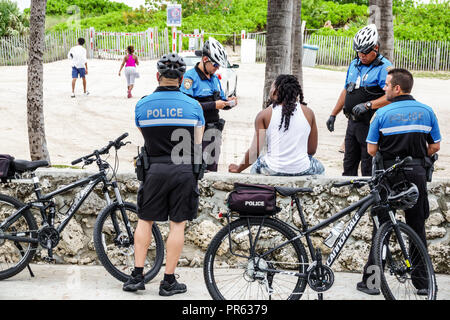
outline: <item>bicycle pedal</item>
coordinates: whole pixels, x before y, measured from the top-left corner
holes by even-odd
[[[50,263],[56,263],[56,259],[52,257],[45,257],[43,258],[45,262]]]

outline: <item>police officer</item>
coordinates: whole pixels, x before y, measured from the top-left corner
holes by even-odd
[[[407,165],[413,169],[404,172],[408,180],[416,185],[419,192],[417,203],[411,208],[405,210],[406,223],[418,234],[426,247],[425,221],[429,215],[429,208],[427,190],[427,172],[430,168],[432,163],[430,157],[440,150],[441,137],[437,119],[432,108],[415,100],[410,94],[413,84],[413,75],[405,69],[391,69],[388,73],[385,86],[386,97],[391,103],[387,106],[377,111],[371,124],[367,138],[367,147],[370,155],[375,156],[378,150],[382,157],[382,162],[385,169],[391,166],[398,160],[410,156],[414,159]],[[427,287],[412,273],[412,281],[419,295],[427,295]],[[357,289],[364,288],[368,276],[366,273],[363,277],[363,283],[358,283]],[[378,293],[376,289],[360,291],[372,294]],[[374,262],[371,255],[365,269]],[[404,176],[393,177],[394,181]],[[431,181],[431,176],[428,180]]]
[[[220,152],[222,131],[224,126],[225,121],[219,118],[219,110],[223,109],[227,110],[237,105],[237,101],[236,97],[226,97],[218,77],[215,74],[220,67],[227,68],[227,55],[223,46],[215,39],[211,37],[205,43],[201,51],[196,51],[196,54],[202,56],[201,60],[194,68],[187,71],[184,76],[183,83],[181,87],[181,91],[200,102],[203,109],[206,125],[204,136],[203,144],[204,157],[207,165],[206,169],[209,171],[217,171],[218,163]]]
[[[348,124],[345,139],[345,146],[343,168],[344,166],[343,176],[357,176],[359,163],[361,162],[361,172],[363,176],[371,175],[371,158],[367,151],[365,139],[367,136],[370,120],[375,110],[388,104],[383,91],[388,68],[392,65],[387,59],[378,52],[378,33],[375,25],[372,24],[363,28],[356,33],[353,42],[353,49],[357,52],[357,56],[351,63],[347,71],[345,87],[342,91],[334,108],[326,124],[329,131],[333,133],[335,120],[338,114],[342,109],[348,120]]]
[[[137,104],[135,110],[135,118],[137,126],[143,135],[149,168],[145,172],[145,177],[139,188],[137,197],[138,213],[139,218],[134,237],[135,255],[135,267],[129,279],[123,286],[123,290],[128,291],[144,290],[143,269],[151,239],[153,221],[170,221],[170,230],[166,245],[166,262],[164,278],[160,285],[159,294],[165,296],[186,292],[186,285],[176,281],[174,274],[184,243],[184,228],[187,220],[192,220],[196,217],[198,206],[198,194],[197,178],[193,171],[195,150],[201,150],[201,142],[205,123],[202,108],[198,102],[182,93],[179,89],[186,66],[182,58],[175,54],[164,55],[157,63],[157,76],[159,84],[155,92],[141,99]]]

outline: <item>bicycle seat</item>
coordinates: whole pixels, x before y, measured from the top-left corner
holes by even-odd
[[[298,193],[305,193],[312,192],[314,191],[310,188],[300,188],[282,187],[275,187],[275,190],[280,194],[284,196],[290,196],[294,195]]]
[[[20,172],[33,171],[40,167],[45,167],[49,166],[49,165],[48,161],[44,160],[29,161],[25,160],[14,160],[13,162],[15,170],[15,171]]]

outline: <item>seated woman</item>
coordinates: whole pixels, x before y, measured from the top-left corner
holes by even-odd
[[[229,172],[240,173],[252,164],[251,173],[278,176],[297,176],[319,174],[324,174],[324,167],[321,162],[314,158],[318,143],[318,133],[314,113],[303,100],[303,95],[301,87],[296,77],[292,75],[279,75],[272,85],[270,92],[271,105],[257,114],[255,121],[255,132],[252,144],[240,165],[234,164],[229,164]],[[267,153],[260,156],[261,150],[267,141]]]

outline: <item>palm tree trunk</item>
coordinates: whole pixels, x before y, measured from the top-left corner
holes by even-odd
[[[47,0],[31,0],[30,15],[30,27],[28,71],[27,106],[27,118],[29,142],[30,154],[32,160],[45,160],[50,161],[45,135],[43,104],[43,65],[44,43],[45,20],[46,4]]]
[[[392,62],[394,58],[394,43],[393,20],[393,12],[392,10],[393,0],[369,0],[369,6],[370,14],[369,23],[373,23],[376,24],[379,34],[380,49],[380,53],[386,57]]]
[[[266,60],[265,79],[263,99],[263,108],[265,107],[267,102],[271,84],[279,74],[290,74],[292,69],[291,62],[292,21],[294,0],[268,0],[267,28],[266,49]]]
[[[301,13],[301,9],[302,1],[300,0],[294,0],[293,20],[292,39],[292,74],[297,77],[303,89],[302,59],[303,55],[303,42]]]

